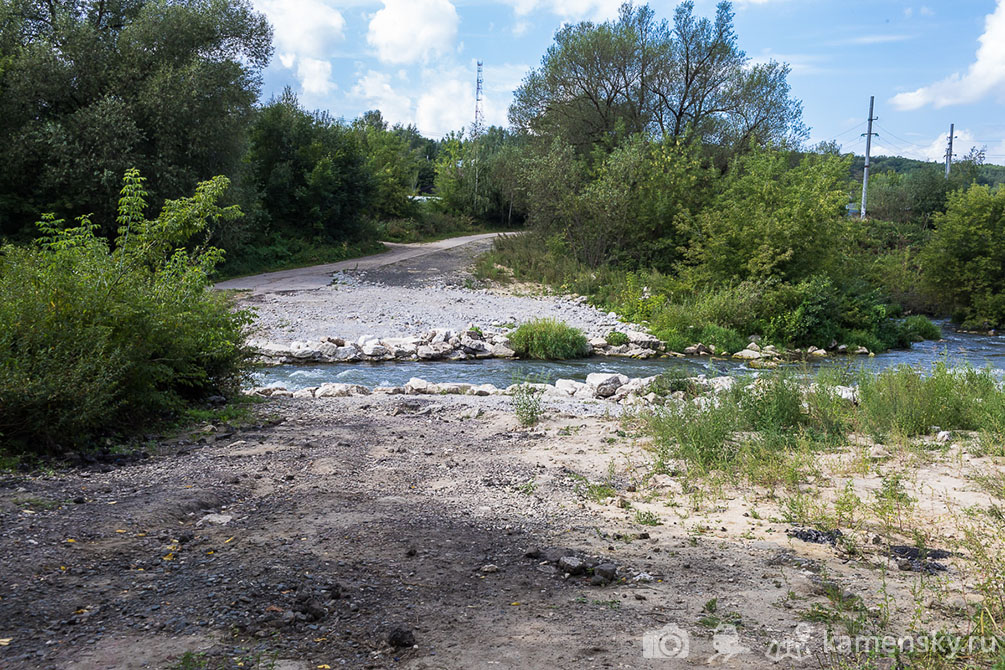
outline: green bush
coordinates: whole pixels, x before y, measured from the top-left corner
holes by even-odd
[[[532,381],[525,381],[518,384],[512,393],[512,402],[515,414],[521,426],[529,427],[537,424],[543,414],[542,397],[541,391],[533,385]]]
[[[158,219],[145,221],[142,179],[132,170],[126,176],[118,211],[119,234],[114,252],[95,232],[98,227],[83,216],[76,227],[65,228],[50,215],[39,224],[42,236],[33,247],[0,247],[0,439],[7,450],[39,452],[86,445],[98,436],[141,431],[147,421],[171,414],[208,395],[236,393],[248,369],[250,354],[244,345],[243,328],[251,321],[248,312],[232,312],[222,295],[206,291],[208,275],[221,257],[219,250],[197,247],[191,251],[177,248],[215,222],[241,215],[235,208],[220,208],[216,203],[229,184],[222,176],[198,185],[194,197],[166,202]]]
[[[1005,187],[999,186],[994,189],[974,183],[970,188],[950,194],[945,213],[935,216],[935,233],[922,252],[921,262],[927,286],[943,301],[944,306],[967,328],[993,328],[1005,325],[1005,213]]]
[[[554,319],[544,318],[534,320],[521,325],[509,335],[511,345],[520,357],[547,360],[558,360],[582,357],[590,354],[591,348],[584,334],[579,330]]]
[[[611,331],[605,338],[607,343],[612,346],[621,346],[629,343],[629,339],[625,333],[617,331]]]
[[[942,339],[942,333],[940,327],[924,316],[920,315],[912,315],[903,320],[903,325],[913,341],[936,340]]]

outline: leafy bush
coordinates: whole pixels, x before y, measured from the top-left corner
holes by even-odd
[[[629,339],[625,333],[617,331],[611,331],[605,338],[607,343],[612,346],[621,346],[629,343]]]
[[[584,334],[579,330],[554,319],[542,318],[522,324],[509,335],[511,345],[519,356],[544,360],[561,360],[587,356],[591,352],[591,348]]]
[[[513,392],[512,399],[515,415],[522,426],[529,427],[537,424],[543,414],[541,392],[529,382],[524,382],[517,385]]]
[[[986,186],[974,184],[970,188],[950,194],[945,213],[936,215],[934,235],[922,252],[921,262],[927,286],[943,301],[945,306],[965,327],[980,328],[992,328],[1005,325],[1005,187],[990,188]]]
[[[208,276],[222,256],[217,249],[197,247],[192,251],[176,248],[215,222],[241,215],[235,208],[221,208],[216,204],[229,185],[222,176],[198,185],[194,197],[166,202],[158,219],[146,221],[143,181],[133,169],[127,173],[118,208],[119,234],[114,252],[95,232],[98,226],[81,216],[76,227],[63,228],[63,223],[48,215],[39,225],[42,236],[33,247],[4,246],[0,251],[0,437],[8,449],[36,452],[84,445],[104,433],[138,431],[147,420],[159,418],[209,395],[235,393],[248,368],[250,354],[244,345],[243,328],[251,321],[248,312],[232,312],[221,295],[207,292]]]

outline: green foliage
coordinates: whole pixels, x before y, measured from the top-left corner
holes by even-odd
[[[561,360],[581,357],[589,355],[591,348],[584,334],[578,329],[569,326],[562,322],[549,318],[541,318],[522,324],[509,335],[511,347],[522,357],[546,360]]]
[[[520,139],[501,127],[492,126],[479,134],[465,137],[463,133],[451,133],[444,140],[435,164],[435,189],[438,207],[445,213],[510,226],[523,222],[523,199],[519,184],[520,164],[523,160]]]
[[[235,208],[217,205],[229,185],[223,176],[199,184],[193,197],[167,201],[157,219],[146,220],[144,182],[133,169],[126,174],[118,211],[119,232],[114,251],[96,233],[97,226],[82,216],[75,227],[63,228],[63,222],[48,214],[39,225],[41,237],[34,247],[3,246],[0,250],[0,438],[8,449],[37,452],[79,446],[109,431],[130,433],[142,428],[143,422],[170,414],[209,395],[236,393],[248,368],[250,353],[244,346],[243,328],[251,321],[248,312],[232,312],[221,296],[207,291],[208,277],[223,253],[198,244],[190,250],[179,248],[217,222],[241,215]]]
[[[951,311],[956,319],[969,328],[993,328],[1005,325],[1005,187],[999,186],[993,189],[980,185],[975,185],[950,195],[945,213],[935,216],[935,232],[923,251],[921,262],[926,283]]]
[[[323,113],[309,113],[301,108],[295,95],[287,88],[280,97],[272,100],[258,113],[250,134],[251,142],[247,158],[251,168],[254,183],[261,193],[264,212],[271,227],[288,235],[307,239],[316,238],[337,242],[359,240],[364,233],[363,214],[373,201],[376,179],[370,170],[357,133]]]
[[[150,176],[149,198],[156,204],[192,191],[198,181],[219,173],[237,177],[248,119],[260,91],[260,74],[271,58],[271,30],[263,14],[255,12],[249,0],[219,0],[199,2],[168,2],[161,0],[50,2],[39,0],[13,0],[0,9],[0,205],[0,234],[27,237],[34,234],[33,223],[38,211],[52,211],[64,218],[78,212],[91,212],[102,234],[111,238],[120,176],[134,165]]]
[[[515,414],[520,424],[526,428],[537,424],[543,413],[541,392],[529,379],[517,384],[512,394],[512,402]]]
[[[352,127],[357,136],[360,147],[366,158],[366,164],[374,179],[374,193],[369,209],[371,216],[380,219],[406,218],[415,214],[416,204],[411,197],[416,195],[420,172],[426,159],[421,153],[421,148],[412,145],[408,131],[400,126],[389,128],[377,110],[365,114],[354,122]]]
[[[567,25],[558,31],[539,68],[531,71],[516,92],[509,113],[510,123],[546,145],[556,137],[565,137],[583,156],[599,145],[616,144],[621,137],[651,131],[677,138],[692,130],[707,144],[730,149],[744,147],[751,141],[775,143],[802,136],[800,104],[789,96],[788,66],[774,62],[753,64],[738,46],[734,28],[730,2],[719,2],[714,19],[694,16],[694,2],[683,2],[676,8],[672,22],[657,19],[649,5],[624,4],[617,19],[598,24],[587,22]]]
[[[629,339],[625,333],[617,331],[610,331],[605,338],[607,344],[614,346],[621,346],[629,343]]]
[[[828,269],[838,258],[845,227],[844,208],[847,200],[844,184],[848,160],[832,156],[807,155],[794,167],[789,167],[789,156],[783,152],[761,150],[737,158],[719,184],[714,204],[702,212],[696,224],[697,233],[687,255],[693,271],[702,281],[755,280],[777,279],[797,282]]]
[[[906,437],[927,434],[936,426],[943,430],[983,430],[999,433],[1001,429],[1000,409],[1005,401],[1005,393],[996,381],[990,370],[976,370],[968,367],[952,368],[939,361],[926,376],[907,366],[901,366],[863,377],[859,383],[860,400],[863,429],[880,436],[891,435]]]

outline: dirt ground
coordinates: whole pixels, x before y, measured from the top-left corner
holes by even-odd
[[[646,476],[648,455],[618,420],[550,414],[537,428],[523,429],[505,408],[480,411],[480,398],[390,396],[315,400],[279,399],[257,406],[261,424],[240,429],[214,425],[161,446],[158,456],[121,465],[105,464],[0,482],[0,564],[4,576],[0,592],[0,667],[73,669],[210,667],[279,668],[593,668],[688,667],[710,662],[721,667],[768,667],[817,666],[826,659],[823,624],[808,622],[805,613],[833,601],[834,588],[876,606],[881,587],[894,602],[894,619],[909,619],[919,573],[878,570],[874,560],[849,561],[833,547],[789,537],[773,517],[771,506],[731,493],[706,512],[684,513],[667,504],[679,482]],[[660,654],[680,653],[674,634],[688,637],[688,658],[644,658],[644,636],[671,625]],[[596,566],[613,563],[618,571],[610,583],[598,584],[587,574],[566,574],[565,553]],[[640,524],[639,511],[652,511],[663,525]],[[594,489],[600,481],[611,488],[601,497]]]

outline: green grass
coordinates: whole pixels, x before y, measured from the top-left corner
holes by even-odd
[[[698,401],[673,402],[644,415],[645,430],[653,439],[657,472],[674,472],[676,460],[697,474],[725,473],[729,478],[765,484],[796,482],[812,468],[815,454],[843,446],[851,433],[870,434],[880,437],[915,438],[938,430],[979,432],[974,448],[984,453],[998,453],[1005,438],[1005,392],[988,369],[950,368],[940,361],[925,373],[905,366],[858,375],[859,405],[855,405],[838,395],[835,384],[846,381],[840,371],[821,370],[811,385],[784,371],[735,384],[731,390],[715,396],[708,392]],[[694,398],[702,392],[679,373],[667,373],[653,384],[662,391],[679,390]]]
[[[561,360],[583,357],[591,354],[591,348],[585,336],[581,331],[555,319],[541,318],[522,324],[509,335],[511,345],[520,357],[544,360]]]
[[[874,374],[863,374],[859,384],[861,403],[860,417],[863,430],[879,437],[912,437],[930,433],[934,427],[944,430],[980,430],[992,440],[1005,439],[1005,393],[996,381],[990,369],[976,369],[969,367],[951,368],[944,362],[937,362],[927,375],[907,366],[900,366]]]

